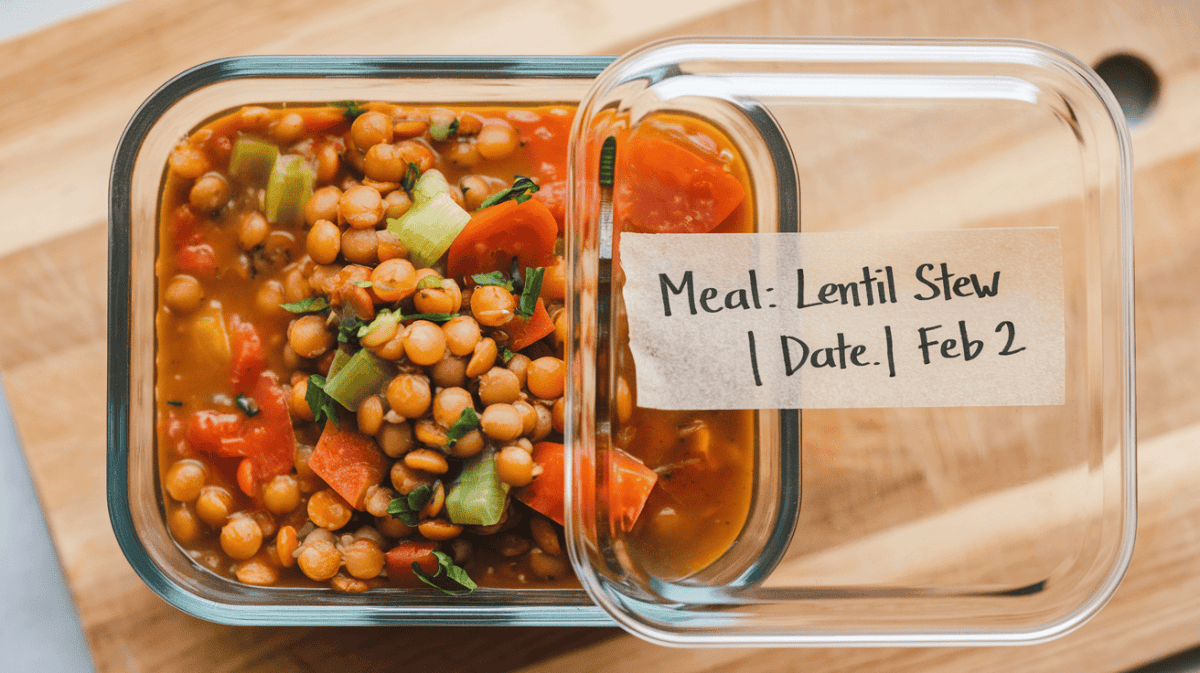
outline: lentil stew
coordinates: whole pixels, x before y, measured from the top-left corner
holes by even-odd
[[[158,458],[167,524],[176,541],[197,563],[220,575],[253,585],[324,586],[349,594],[389,585],[464,593],[475,587],[575,587],[562,536],[566,270],[564,259],[567,142],[574,110],[570,106],[457,108],[347,102],[323,106],[251,106],[225,112],[191,132],[172,152],[165,172],[159,221],[157,348]],[[668,575],[683,576],[706,566],[732,545],[750,508],[753,420],[751,412],[666,412],[637,408],[633,361],[626,349],[618,359],[615,441],[622,450],[620,510],[638,549]],[[727,139],[698,121],[667,117],[621,135],[633,163],[619,164],[616,203],[620,227],[645,231],[751,231],[747,173]]]

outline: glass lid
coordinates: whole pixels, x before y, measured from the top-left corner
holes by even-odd
[[[567,522],[571,558],[587,592],[626,629],[651,641],[677,645],[945,645],[1029,643],[1062,635],[1092,616],[1111,595],[1130,560],[1135,524],[1130,148],[1127,130],[1113,97],[1090,69],[1051,47],[1019,41],[755,40],[688,39],[655,43],[618,59],[595,82],[574,121],[567,254],[577,293],[570,297]]]

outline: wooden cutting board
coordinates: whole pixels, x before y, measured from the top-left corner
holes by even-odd
[[[1120,671],[1200,643],[1200,388],[1200,25],[1194,4],[1182,0],[886,1],[695,0],[584,2],[545,0],[465,0],[452,6],[404,0],[217,2],[133,0],[0,46],[0,252],[0,361],[10,404],[99,671],[269,671],[500,670],[841,671]],[[1140,505],[1138,540],[1132,567],[1113,600],[1093,621],[1062,639],[1029,648],[678,651],[649,645],[613,629],[315,628],[228,627],[206,623],[170,608],[141,583],[125,561],[110,530],[105,501],[105,404],[106,198],[108,165],[121,130],[140,102],[169,76],[210,58],[249,53],[451,54],[456,53],[619,53],[659,36],[703,34],[1021,37],[1050,43],[1091,64],[1110,53],[1130,52],[1149,61],[1163,81],[1162,98],[1151,118],[1135,132]],[[861,503],[878,508],[905,500],[904,481],[886,502]]]

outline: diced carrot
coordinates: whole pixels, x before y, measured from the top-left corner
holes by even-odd
[[[392,584],[402,587],[420,587],[425,586],[412,569],[412,564],[417,563],[422,570],[431,575],[436,574],[438,567],[437,559],[432,552],[437,548],[437,543],[432,541],[405,541],[386,553],[385,560],[389,579]]]
[[[543,267],[552,260],[559,227],[552,214],[542,202],[535,199],[528,199],[519,203],[515,200],[505,201],[476,212],[454,240],[447,252],[447,277],[461,279],[471,275],[500,270],[507,272],[512,266],[515,257],[518,269]]]
[[[518,316],[511,319],[506,328],[512,340],[509,347],[514,351],[518,351],[554,332],[555,326],[544,306],[543,300],[538,298],[533,315],[528,318]]]
[[[245,393],[250,386],[258,381],[260,375],[267,366],[267,357],[258,333],[253,324],[242,320],[239,316],[233,316],[230,325],[230,331],[233,367],[231,377],[233,394]]]
[[[341,429],[328,420],[322,434],[309,460],[309,467],[332,488],[356,509],[363,510],[367,488],[380,483],[385,473],[386,461],[372,438],[349,428]]]
[[[316,108],[303,111],[302,115],[304,122],[304,129],[305,133],[314,133],[323,131],[341,122],[346,121],[345,110],[341,108],[332,107]]]
[[[244,458],[239,464],[236,476],[239,487],[242,492],[249,496],[253,496],[255,492],[254,464],[249,458]]]
[[[633,526],[641,512],[657,480],[657,474],[630,455],[618,449],[612,449],[610,467],[610,515],[617,527],[627,530]],[[535,464],[542,468],[542,472],[527,486],[517,492],[517,498],[532,508],[560,524],[564,524],[564,445],[542,441],[534,446],[533,457]]]

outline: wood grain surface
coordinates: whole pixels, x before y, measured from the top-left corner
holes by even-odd
[[[1187,0],[1055,0],[789,1],[681,0],[655,1],[462,0],[453,7],[407,0],[212,2],[129,0],[122,4],[0,45],[0,253],[0,367],[34,478],[99,671],[252,671],[521,670],[820,671],[1121,671],[1200,643],[1200,371],[1200,27],[1200,11]],[[613,629],[269,628],[215,626],[175,611],[145,587],[124,560],[113,536],[105,507],[105,218],[108,168],[119,133],[140,102],[163,81],[189,66],[217,57],[253,53],[454,54],[619,53],[654,38],[682,34],[943,36],[1021,37],[1049,43],[1092,65],[1106,54],[1128,51],[1147,60],[1163,80],[1162,101],[1134,135],[1140,488],[1138,541],[1131,570],[1112,601],[1094,620],[1060,640],[1022,648],[739,650],[674,650],[650,645]],[[868,516],[902,516],[902,503],[920,493],[920,481],[897,470],[895,491],[852,503]],[[1003,203],[981,202],[981,215],[1002,213]],[[1046,213],[1052,217],[1056,196],[1046,194]]]

